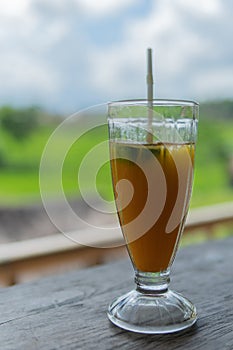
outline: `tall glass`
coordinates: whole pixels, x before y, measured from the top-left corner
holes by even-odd
[[[181,295],[169,289],[170,269],[175,256],[186,218],[192,188],[195,145],[197,130],[198,104],[192,101],[160,100],[149,101],[145,100],[134,100],[132,101],[122,101],[110,103],[108,107],[108,116],[110,152],[113,187],[118,216],[127,247],[135,272],[136,289],[117,299],[109,306],[108,317],[115,325],[128,330],[143,333],[169,333],[182,330],[194,324],[197,318],[195,305]]]

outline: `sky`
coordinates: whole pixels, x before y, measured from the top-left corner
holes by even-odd
[[[0,62],[0,105],[9,104],[20,106],[36,105],[48,110],[63,113],[73,113],[82,108],[112,100],[146,97],[146,51],[149,46],[153,49],[153,61],[156,98],[166,98],[189,99],[199,101],[233,98],[233,47],[232,43],[233,27],[233,2],[228,0],[64,0],[0,0],[0,45],[1,49]]]

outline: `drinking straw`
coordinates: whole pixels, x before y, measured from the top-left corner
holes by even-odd
[[[147,50],[147,90],[148,110],[148,119],[147,138],[146,136],[147,143],[152,143],[153,141],[152,125],[153,113],[153,81],[152,62],[152,50],[153,49],[149,48]]]

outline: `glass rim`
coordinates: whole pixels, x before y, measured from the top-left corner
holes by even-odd
[[[136,105],[140,106],[147,106],[152,103],[152,106],[165,106],[169,107],[181,106],[198,107],[199,103],[195,101],[190,100],[172,99],[154,99],[150,101],[151,100],[145,99],[131,99],[127,100],[119,100],[108,102],[108,106],[110,107],[125,106],[132,106]]]

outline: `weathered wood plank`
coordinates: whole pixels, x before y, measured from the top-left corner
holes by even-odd
[[[12,242],[0,245],[0,277],[1,285],[10,285],[22,282],[22,280],[33,279],[39,276],[47,275],[60,271],[64,271],[73,267],[81,268],[106,262],[111,257],[117,256],[119,258],[125,255],[126,249],[124,245],[123,237],[120,228],[117,232],[109,230],[106,235],[106,230],[96,230],[84,230],[70,233],[69,236],[71,239],[60,233],[54,235],[16,242]],[[84,242],[88,245],[86,246],[77,242]],[[105,247],[115,247],[110,249],[100,248]]]
[[[60,233],[59,233],[48,236],[1,244],[0,247],[0,265],[7,264],[28,259],[31,261],[35,258],[55,255],[60,253],[83,250],[85,247],[82,243],[89,247],[116,247],[124,244],[123,238],[120,230],[109,230],[107,234],[105,230],[95,230],[94,228],[67,233],[67,237]],[[233,222],[233,202],[229,202],[190,210],[185,227],[185,232],[202,227],[210,226],[221,223]]]
[[[59,270],[66,270],[72,267],[83,267],[106,261],[110,255],[114,254],[120,257],[124,254],[123,239],[120,229],[115,231],[109,230],[107,235],[105,230],[100,230],[90,229],[88,230],[82,230],[68,234],[74,241],[61,234],[57,234],[16,242],[5,243],[0,245],[0,277],[1,285],[11,285],[29,279],[48,274],[54,273]],[[214,225],[222,223],[226,224],[233,222],[233,202],[229,202],[200,208],[192,209],[187,219],[184,233],[192,233],[192,230],[205,229],[210,237]],[[90,247],[102,247],[116,247],[111,251],[104,249],[95,249]],[[87,246],[80,245],[78,242],[85,242]]]
[[[189,212],[186,223],[186,231],[189,231],[194,229],[203,228],[207,228],[213,226],[217,224],[233,222],[233,202],[228,202],[224,203],[221,203],[209,206],[202,207],[191,209]]]
[[[98,246],[117,246],[122,244],[123,240],[120,228],[116,231],[109,230],[107,235],[105,230],[95,230],[94,228],[67,233],[67,237],[59,233],[43,237],[39,237],[25,240],[6,243],[0,245],[0,264],[2,264],[27,258],[30,259],[40,256],[45,256],[49,254],[54,254],[65,251],[83,249],[83,245],[79,243],[84,242],[86,245],[95,247]],[[233,222],[233,202],[228,202],[210,206],[197,208],[190,210],[185,227],[186,227],[186,231],[196,228],[203,227],[229,221]],[[71,237],[72,239],[66,238]]]
[[[128,260],[66,274],[43,279],[34,283],[24,284],[0,290],[0,337],[2,350],[34,349],[47,350],[57,349],[61,350],[86,349],[118,349],[129,350],[138,349],[175,350],[184,349],[195,350],[204,349],[213,350],[218,349],[233,350],[233,256],[232,252],[233,238],[222,241],[214,241],[201,245],[181,249],[174,264],[174,270],[172,274],[172,287],[190,298],[197,306],[199,317],[197,325],[189,331],[166,336],[149,336],[130,333],[122,330],[114,326],[107,320],[106,311],[108,304],[115,297],[129,290],[133,285],[133,276],[132,269]]]

